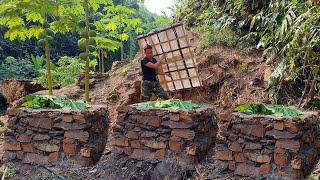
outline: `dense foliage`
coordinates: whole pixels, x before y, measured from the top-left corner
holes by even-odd
[[[51,68],[53,87],[62,87],[76,82],[77,76],[78,75],[84,72],[85,65],[85,61],[75,58],[65,56],[60,58],[56,66],[52,66]],[[33,80],[33,83],[37,84],[41,84],[42,86],[46,88],[47,86],[47,77],[46,70],[46,68],[39,69],[39,76]],[[97,64],[93,63],[90,65],[93,66]]]
[[[290,93],[298,92],[303,97],[300,99],[306,99],[306,104],[312,100],[316,89],[319,93],[319,80],[319,59],[320,17],[320,8],[316,0],[304,0],[300,1],[294,0],[258,0],[254,1],[242,0],[238,1],[230,0],[223,1],[207,0],[195,1],[197,0],[187,0],[185,1],[177,1],[180,6],[177,10],[175,19],[185,21],[192,28],[202,26],[208,26],[212,28],[224,28],[229,27],[242,36],[241,40],[251,39],[255,39],[256,47],[264,49],[264,55],[269,63],[276,63],[280,66],[273,75],[269,83],[270,87],[270,98],[271,102],[277,103],[277,97],[279,90],[288,89]],[[284,78],[286,75],[291,86],[282,86]],[[305,83],[302,86],[307,87],[301,89],[301,83]]]
[[[16,59],[10,56],[8,56],[0,66],[0,80],[6,79],[10,79],[14,78],[20,80],[31,80],[37,76],[38,74],[37,70],[35,68],[34,64],[28,59]]]

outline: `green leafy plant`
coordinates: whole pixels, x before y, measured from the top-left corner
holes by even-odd
[[[22,106],[27,107],[38,109],[40,108],[45,109],[59,109],[72,110],[76,110],[78,111],[88,109],[93,107],[83,102],[79,101],[65,100],[55,96],[45,95],[30,95],[25,98],[25,102],[22,105]]]
[[[177,99],[163,100],[159,99],[156,101],[147,102],[136,104],[140,107],[145,108],[168,108],[172,109],[187,110],[192,110],[200,107],[199,105],[192,103],[192,101],[191,100],[187,101],[185,101]]]
[[[51,65],[51,71],[52,81],[53,87],[66,86],[70,84],[75,83],[78,75],[84,72],[85,64],[86,63],[82,60],[65,56],[60,58],[56,67],[52,62]],[[47,78],[46,69],[40,69],[39,72],[39,77],[35,78],[33,81],[34,84],[40,84],[44,87],[47,88],[47,83],[48,85]]]
[[[38,75],[37,71],[35,70],[34,66],[30,60],[26,59],[15,59],[14,57],[8,56],[0,66],[0,80],[6,79],[10,79],[14,78],[20,80],[31,80]]]
[[[255,114],[272,115],[280,117],[296,117],[304,114],[302,112],[295,108],[282,105],[273,105],[255,104],[243,104],[238,106],[233,110],[247,114]]]
[[[44,62],[45,58],[44,56],[41,56],[41,57],[37,55],[35,58],[32,54],[31,56],[31,59],[35,68],[36,71],[40,70],[43,66],[45,61]]]

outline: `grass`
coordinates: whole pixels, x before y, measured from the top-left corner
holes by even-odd
[[[229,27],[222,28],[222,29],[209,26],[206,26],[200,29],[200,40],[195,50],[195,55],[199,55],[205,50],[209,48],[210,46],[219,45],[230,47],[233,47],[239,49],[242,53],[247,54],[256,46],[251,45],[253,44],[252,39],[247,39],[241,38],[241,35]]]

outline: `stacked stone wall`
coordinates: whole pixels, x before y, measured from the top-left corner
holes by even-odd
[[[319,138],[319,116],[317,112],[309,112],[302,116],[297,118],[280,118],[272,116],[246,115],[239,113],[235,113],[231,116],[223,118],[218,122],[219,130],[217,136],[217,143],[215,147],[216,152],[215,157],[218,161],[217,163],[224,167],[225,171],[232,171],[235,175],[248,176],[256,178],[261,178],[266,177],[271,178],[287,177],[295,179],[303,179],[308,173],[313,166],[319,152],[320,143]]]
[[[129,106],[127,107],[120,107],[117,109],[119,113],[117,124],[113,129],[113,143],[116,147],[118,152],[122,153],[132,158],[145,160],[153,162],[156,161],[173,160],[190,164],[195,164],[205,157],[209,149],[214,143],[217,130],[216,119],[213,110],[209,108],[203,107],[193,111],[181,111],[169,109],[152,109],[140,108],[133,106]]]
[[[90,166],[98,161],[104,150],[107,138],[108,114],[106,107],[96,106],[88,110],[78,111],[54,110],[41,110],[25,108],[11,109],[7,109],[8,123],[5,135],[5,142],[4,144],[5,154],[6,161],[18,159],[25,163],[36,164],[51,164],[65,166],[76,164],[83,166]]]

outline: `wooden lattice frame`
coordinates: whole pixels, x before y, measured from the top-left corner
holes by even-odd
[[[153,46],[154,56],[157,60],[163,53],[167,54],[165,59],[161,65],[164,72],[168,72],[173,76],[171,77],[162,75],[158,75],[158,78],[161,85],[166,91],[175,91],[184,89],[188,89],[202,86],[201,80],[200,80],[198,72],[196,60],[191,45],[190,47],[189,37],[183,25],[183,24],[178,23],[163,29],[154,31],[146,35],[140,36],[138,37],[138,41],[140,48],[143,54],[143,48],[147,45]]]

